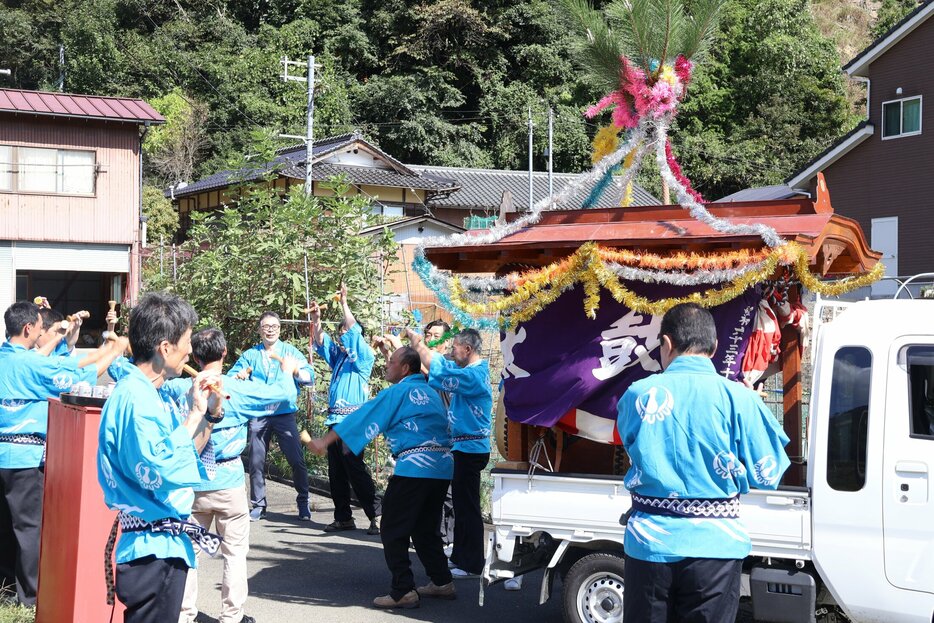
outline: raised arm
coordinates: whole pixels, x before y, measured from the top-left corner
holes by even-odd
[[[349,330],[357,322],[349,306],[347,296],[347,288],[345,284],[341,283],[339,294],[339,300],[343,314],[343,326],[345,330]]]
[[[313,343],[317,347],[323,346],[324,338],[321,323],[321,309],[317,301],[313,301],[310,305],[309,310]]]
[[[424,369],[430,369],[432,359],[434,353],[425,344],[421,335],[410,328],[406,328],[406,335],[411,345],[418,353],[421,360],[421,364]]]

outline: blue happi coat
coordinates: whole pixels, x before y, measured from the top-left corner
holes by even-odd
[[[205,479],[198,485],[194,487],[195,491],[213,491],[243,486],[245,481],[242,462],[238,460],[247,443],[247,420],[271,415],[283,404],[295,400],[297,392],[295,383],[285,375],[279,375],[273,383],[267,384],[255,381],[225,378],[222,386],[230,398],[224,402],[224,417],[220,423],[214,425],[211,436],[211,440],[217,465],[214,477]],[[168,380],[162,387],[186,411],[187,396],[193,381],[189,378]]]
[[[702,356],[681,356],[674,359],[665,371],[633,383],[619,401],[617,427],[632,465],[625,477],[626,488],[641,495],[663,498],[724,499],[748,492],[750,487],[774,489],[790,463],[783,448],[789,440],[775,418],[755,392],[718,374],[709,358]],[[652,562],[674,562],[690,557],[726,559],[740,559],[747,556],[751,548],[750,540],[741,518],[675,517],[637,511],[629,517],[624,542],[625,551],[631,557]]]
[[[316,351],[325,361],[332,370],[328,399],[329,411],[325,424],[331,426],[341,421],[347,415],[338,411],[360,405],[368,399],[369,392],[368,385],[375,359],[375,354],[364,338],[359,323],[355,323],[335,343],[327,333],[322,334],[322,345],[315,344]]]
[[[260,383],[271,385],[279,383],[284,375],[279,362],[274,360],[269,357],[270,352],[260,343],[242,353],[238,359],[226,374],[232,377],[242,370],[252,368],[251,380]],[[314,377],[314,373],[304,354],[289,343],[278,341],[272,347],[271,352],[283,358],[288,357],[305,362],[299,369],[299,379],[292,382],[297,386],[312,384]],[[297,411],[297,390],[295,396],[281,404],[274,412],[266,415],[277,415],[293,413]]]
[[[155,388],[152,383],[136,366],[126,365],[124,360],[123,370],[125,374],[119,381],[102,409],[98,457],[98,478],[107,506],[149,522],[164,518],[186,519],[190,515],[194,496],[193,487],[198,486],[207,475],[190,434],[183,424],[186,413],[181,412],[168,392]],[[116,548],[116,563],[124,563],[151,555],[161,559],[174,557],[183,559],[191,567],[195,567],[195,554],[188,536],[139,531],[122,533]]]
[[[492,392],[489,379],[489,366],[485,360],[480,360],[475,363],[462,368],[456,362],[434,352],[429,370],[429,385],[438,390],[448,392],[451,398],[448,414],[454,450],[467,453],[489,453],[492,416]],[[474,437],[471,439],[457,440],[458,437]]]
[[[69,391],[72,385],[80,381],[95,384],[97,377],[96,366],[77,367],[77,360],[71,358],[47,357],[19,345],[6,342],[0,346],[0,435],[11,441],[0,441],[0,468],[11,469],[36,468],[44,463],[44,443],[32,443],[38,438],[45,439],[48,425],[48,399]]]
[[[390,445],[393,456],[397,457],[394,475],[414,478],[451,479],[453,474],[453,465],[447,419],[439,394],[430,388],[423,375],[414,374],[383,390],[339,423],[333,429],[354,454],[359,454],[370,441],[381,433]]]

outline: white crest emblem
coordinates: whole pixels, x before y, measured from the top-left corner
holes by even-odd
[[[65,373],[60,373],[52,377],[52,382],[57,389],[64,390],[69,389],[74,383],[74,379],[72,375]]]
[[[459,385],[458,379],[451,377],[445,377],[442,382],[442,388],[446,391],[450,393],[456,391]]]
[[[779,478],[778,467],[778,462],[774,456],[769,455],[757,461],[754,467],[754,476],[756,481],[760,484],[770,486],[775,484]]]
[[[409,400],[414,404],[420,406],[427,405],[430,401],[430,396],[424,391],[417,388],[410,391],[408,395]]]
[[[469,408],[473,416],[478,420],[483,419],[484,413],[482,408],[472,404],[468,404]]]
[[[116,488],[117,484],[114,477],[112,472],[112,468],[109,461],[106,457],[102,457],[101,464],[100,464],[104,479],[108,487],[112,489]]]
[[[366,431],[366,437],[368,440],[372,440],[379,435],[380,431],[379,427],[376,423],[372,423],[367,426]]]
[[[12,399],[2,399],[0,402],[0,407],[6,411],[10,412],[14,412],[20,410],[26,406],[26,401],[22,400]]]
[[[406,430],[417,433],[419,430],[418,426],[416,422],[412,420],[407,420],[409,421],[404,422],[403,426]]]
[[[632,466],[628,475],[628,479],[624,483],[625,487],[630,490],[642,484],[641,478],[643,473],[641,469],[637,466]]]
[[[717,475],[724,479],[730,478],[732,476],[743,476],[746,472],[745,468],[736,458],[731,452],[720,451],[714,458],[712,462],[712,467]]]
[[[356,352],[352,349],[347,349],[346,354],[347,352],[347,358],[349,362],[353,363],[357,361],[358,357]]]
[[[639,396],[636,401],[636,409],[641,419],[648,424],[652,424],[662,421],[667,417],[671,415],[674,405],[674,399],[669,390],[663,387],[651,387],[648,391]]]
[[[162,485],[162,476],[155,470],[139,461],[135,468],[135,473],[140,484],[144,488],[148,490],[154,490],[158,488]]]

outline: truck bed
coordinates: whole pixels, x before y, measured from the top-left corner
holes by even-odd
[[[621,477],[555,473],[536,473],[531,477],[524,471],[496,469],[492,473],[494,480],[492,519],[497,543],[508,543],[516,537],[545,531],[556,539],[579,543],[603,541],[615,541],[622,544],[625,530],[619,523],[620,516],[631,508],[630,498]],[[811,525],[808,493],[806,489],[794,487],[770,491],[753,491],[741,497],[741,516],[751,537],[753,556],[809,560],[811,555]],[[502,561],[511,557],[511,547],[504,547],[498,554]]]

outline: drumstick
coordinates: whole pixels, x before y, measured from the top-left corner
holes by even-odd
[[[215,382],[206,386],[210,390],[214,393],[220,398],[228,400],[230,399],[230,395],[225,393]],[[187,364],[182,367],[184,371],[193,377],[197,376],[199,372],[191,366]]]
[[[109,331],[104,331],[101,335],[104,340],[116,341],[120,338],[115,332]],[[130,347],[129,342],[126,347],[126,351],[132,356],[133,355],[131,345]]]

